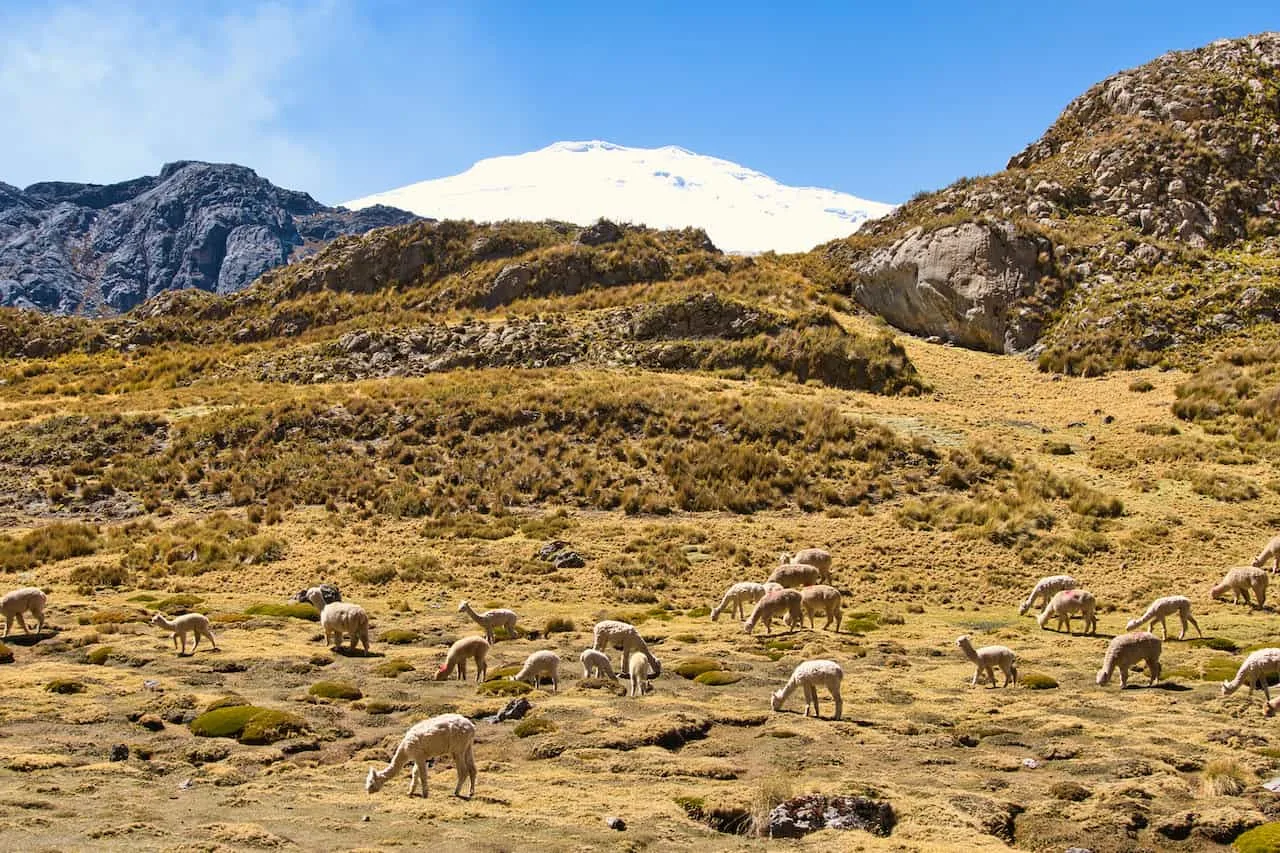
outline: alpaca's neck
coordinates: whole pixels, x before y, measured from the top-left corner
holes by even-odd
[[[793,676],[788,681],[776,694],[780,701],[785,701],[799,686],[799,681]]]
[[[318,611],[323,612],[326,606],[326,603],[321,593],[315,592],[308,596],[308,600]]]
[[[966,642],[959,645],[966,658],[975,663],[979,663],[979,657],[976,650],[971,642],[966,641]]]
[[[176,630],[176,624],[168,619],[162,614],[158,614],[155,618],[158,623],[167,629],[172,630]]]
[[[463,605],[464,612],[468,614],[470,618],[478,623],[483,624],[483,621],[480,615],[472,607],[469,603]]]

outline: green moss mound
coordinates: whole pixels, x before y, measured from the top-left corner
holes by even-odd
[[[395,678],[404,673],[413,671],[417,668],[404,659],[392,658],[383,661],[373,666],[371,671],[376,675],[386,678]]]
[[[672,667],[672,671],[687,679],[694,679],[706,673],[719,670],[720,662],[706,658],[692,658],[679,662]]]
[[[395,705],[389,701],[376,699],[365,702],[363,710],[368,714],[373,715],[385,715],[393,713],[396,709]]]
[[[208,704],[205,709],[206,713],[224,708],[237,707],[246,707],[250,705],[248,701],[236,694],[228,694]]]
[[[91,665],[102,666],[106,663],[113,651],[113,648],[109,646],[101,646],[86,653],[85,658],[85,662]]]
[[[306,721],[292,713],[248,705],[231,706],[208,711],[191,721],[190,729],[197,737],[222,737],[238,739],[242,743],[253,745],[268,744],[306,731]]]
[[[488,670],[486,676],[486,681],[491,682],[512,677],[519,673],[522,667],[519,665],[508,665],[501,667]]]
[[[530,685],[522,681],[502,680],[487,681],[478,685],[477,689],[480,694],[485,695],[508,696],[517,696],[529,693],[533,689]]]
[[[246,608],[245,613],[251,615],[256,615],[286,618],[296,618],[315,622],[319,622],[319,613],[310,603],[259,603]]]
[[[322,681],[314,684],[308,690],[310,695],[322,698],[353,701],[362,698],[363,694],[361,690],[354,685],[348,683],[332,681]]]
[[[109,608],[93,613],[90,620],[94,625],[105,624],[119,624],[135,622],[148,622],[148,617],[141,612],[123,608]]]
[[[1229,639],[1222,637],[1206,637],[1191,640],[1188,645],[1192,647],[1204,647],[1220,651],[1231,653],[1236,653],[1241,649],[1240,645]]]
[[[856,612],[849,615],[845,621],[844,630],[850,633],[865,633],[880,627],[881,618],[880,614],[867,612]]]
[[[542,717],[530,717],[519,722],[514,729],[514,734],[518,737],[523,738],[545,733],[555,732],[558,728],[552,721]]]
[[[721,686],[735,683],[741,680],[742,676],[738,673],[717,670],[704,672],[698,675],[694,680],[699,684],[711,686]]]
[[[379,641],[394,645],[400,645],[411,644],[420,640],[422,636],[417,632],[412,630],[400,629],[391,629],[381,633],[378,637]]]
[[[178,594],[159,600],[153,605],[155,609],[170,615],[187,613],[204,601],[201,597],[193,594]]]
[[[47,684],[45,688],[47,691],[64,695],[76,694],[84,692],[86,688],[84,684],[78,681],[70,679],[55,679]]]
[[[1037,673],[1023,673],[1019,679],[1019,684],[1028,689],[1039,690],[1055,689],[1059,686],[1057,681],[1052,677],[1045,674]]]
[[[1232,845],[1233,849],[1245,853],[1280,853],[1280,822],[1273,822],[1264,824],[1247,831],[1236,838]]]

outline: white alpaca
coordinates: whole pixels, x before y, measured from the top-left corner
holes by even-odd
[[[313,587],[307,591],[307,600],[320,612],[320,622],[324,635],[326,645],[335,648],[340,648],[344,634],[349,635],[349,649],[354,651],[358,639],[362,645],[365,652],[369,653],[369,619],[365,610],[360,606],[344,602],[326,602],[320,587]]]
[[[496,609],[478,613],[471,607],[468,601],[464,600],[459,605],[458,612],[465,612],[473,620],[484,628],[487,641],[492,645],[496,643],[495,634],[495,629],[501,627],[505,629],[508,639],[516,636],[517,613],[508,609]]]
[[[1061,631],[1065,623],[1068,634],[1073,633],[1071,627],[1071,616],[1078,614],[1083,618],[1083,634],[1096,634],[1097,623],[1095,598],[1090,592],[1078,589],[1071,589],[1057,592],[1036,619],[1038,624],[1043,630],[1049,618],[1056,618],[1056,630]]]
[[[645,651],[635,650],[628,656],[627,663],[629,671],[630,687],[628,693],[630,697],[640,698],[644,693],[653,690],[649,680],[652,670],[650,663],[650,657]]]
[[[544,676],[552,681],[553,692],[558,692],[558,673],[561,660],[555,652],[544,650],[534,652],[527,657],[521,669],[513,678],[517,681],[527,682],[537,687]]]
[[[476,682],[484,681],[487,671],[487,655],[491,646],[484,637],[477,636],[468,636],[455,641],[448,650],[445,663],[439,668],[434,679],[440,681],[446,680],[455,668],[458,673],[458,680],[466,680],[466,662],[469,657],[474,660],[476,667]]]
[[[428,797],[428,760],[443,755],[451,756],[457,771],[457,782],[453,796],[460,796],[464,779],[470,779],[469,797],[474,796],[477,771],[474,755],[475,726],[470,720],[459,714],[447,713],[417,723],[408,729],[392,756],[390,764],[381,771],[371,767],[365,785],[367,793],[376,793],[409,762],[413,762],[408,793],[412,797],[420,779],[423,798]]]
[[[1269,704],[1270,698],[1267,676],[1273,674],[1280,675],[1280,648],[1264,648],[1251,653],[1240,666],[1235,677],[1229,681],[1223,681],[1221,688],[1221,696],[1231,695],[1242,686],[1248,685],[1251,696],[1256,686],[1260,683]]]
[[[815,718],[820,718],[817,687],[824,687],[831,693],[835,708],[833,719],[840,720],[842,716],[842,707],[841,687],[843,676],[843,669],[832,660],[810,660],[801,663],[795,668],[789,680],[782,688],[771,694],[771,707],[774,712],[780,711],[787,697],[797,688],[802,688],[806,699],[805,716],[809,715],[811,708]]]
[[[1045,577],[1038,581],[1031,593],[1021,606],[1019,610],[1019,616],[1023,615],[1029,610],[1036,606],[1047,604],[1054,594],[1063,590],[1078,588],[1078,582],[1073,577],[1066,575]]]
[[[995,668],[999,666],[1004,676],[1004,687],[1015,684],[1017,679],[1016,654],[1008,647],[999,645],[987,646],[975,649],[968,635],[962,635],[957,639],[956,644],[970,661],[975,664],[975,671],[970,685],[975,688],[981,675],[984,682],[989,678],[992,687],[996,687]]]
[[[1126,631],[1133,631],[1149,624],[1153,631],[1156,622],[1160,622],[1163,632],[1163,639],[1167,640],[1168,636],[1166,618],[1177,613],[1181,622],[1181,630],[1178,636],[1179,640],[1185,639],[1188,623],[1194,626],[1199,636],[1203,637],[1200,627],[1191,614],[1191,602],[1187,596],[1168,596],[1156,599],[1141,616],[1131,620],[1126,625]]]
[[[1157,683],[1161,670],[1160,657],[1162,646],[1161,640],[1152,633],[1146,632],[1135,632],[1117,636],[1109,644],[1102,667],[1097,674],[1096,681],[1099,686],[1105,685],[1110,681],[1113,671],[1119,670],[1122,689],[1126,687],[1129,669],[1144,661],[1151,676],[1151,686]]]
[[[752,634],[756,624],[762,621],[766,628],[766,635],[771,634],[773,619],[785,613],[785,620],[791,631],[798,625],[803,625],[802,596],[798,590],[785,588],[768,593],[758,601],[750,615],[744,623],[744,629],[748,634]]]
[[[190,633],[195,635],[192,653],[197,649],[202,636],[209,640],[214,650],[218,650],[218,646],[210,628],[210,623],[207,617],[198,613],[190,613],[179,616],[172,620],[167,619],[163,613],[155,613],[151,620],[151,624],[162,626],[173,633],[172,638],[175,649],[179,649],[179,640],[181,640],[179,655],[185,655],[187,637]]]
[[[817,585],[802,588],[801,593],[803,610],[808,615],[811,627],[816,629],[816,614],[821,611],[825,617],[824,630],[834,625],[834,631],[839,634],[840,628],[842,597],[840,592],[836,588],[826,585]]]
[[[732,605],[734,616],[739,619],[745,618],[747,605],[752,605],[766,594],[767,590],[763,584],[752,582],[738,582],[729,587],[725,592],[719,604],[711,609],[711,621],[718,621],[718,616]]]
[[[819,569],[819,578],[822,583],[829,583],[831,578],[832,557],[826,550],[815,548],[809,548],[798,551],[793,554],[780,554],[780,565],[799,564],[811,565]]]
[[[1274,574],[1280,571],[1280,536],[1275,536],[1264,547],[1262,551],[1255,557],[1251,565],[1255,568],[1263,568],[1268,561],[1272,562],[1271,573]]]
[[[16,618],[25,635],[31,633],[22,614],[29,612],[37,618],[36,636],[42,632],[44,621],[44,612],[47,601],[47,595],[37,587],[26,587],[9,592],[0,599],[0,613],[3,613],[5,621],[4,637],[8,637],[13,622]]]
[[[768,582],[777,584],[785,588],[796,588],[819,583],[821,579],[821,570],[814,566],[806,564],[784,564],[775,569],[768,578]]]
[[[593,649],[587,649],[581,653],[580,658],[583,668],[583,679],[593,677],[604,678],[616,681],[617,677],[607,655],[600,651]]]
[[[652,655],[647,644],[636,628],[631,624],[616,620],[603,620],[595,624],[593,631],[593,649],[601,651],[613,648],[621,649],[622,653],[619,667],[620,675],[625,677],[629,674],[628,661],[632,652],[639,651],[644,654],[654,677],[660,676],[662,671],[660,661]]]
[[[1267,572],[1261,569],[1252,567],[1237,567],[1229,570],[1221,582],[1211,588],[1211,598],[1220,599],[1228,592],[1232,593],[1233,603],[1239,603],[1242,597],[1245,604],[1251,604],[1250,591],[1257,599],[1259,608],[1265,607],[1266,592],[1269,580]]]

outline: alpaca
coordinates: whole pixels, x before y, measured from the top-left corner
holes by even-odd
[[[798,551],[793,554],[780,554],[780,565],[806,564],[818,568],[820,581],[825,584],[830,583],[831,575],[832,556],[826,550],[815,548],[809,548]]]
[[[308,601],[320,612],[320,621],[326,645],[336,649],[340,647],[344,634],[349,635],[349,649],[354,651],[358,639],[362,645],[365,652],[369,653],[369,619],[365,610],[357,605],[343,602],[326,603],[320,587],[313,587],[307,591]]]
[[[771,634],[772,619],[786,612],[785,620],[792,632],[797,625],[803,625],[802,594],[794,589],[781,589],[767,594],[757,602],[750,615],[744,623],[744,631],[752,635],[755,625],[762,620],[766,628],[766,635]]]
[[[1045,577],[1038,581],[1031,593],[1021,606],[1019,610],[1019,616],[1023,615],[1038,604],[1047,604],[1053,595],[1059,591],[1077,588],[1079,583],[1072,577],[1067,575]]]
[[[0,599],[0,613],[3,613],[5,621],[4,637],[8,637],[13,622],[16,618],[25,635],[31,633],[22,614],[29,612],[37,618],[36,636],[41,633],[44,625],[44,612],[47,601],[47,595],[37,587],[26,587],[9,592]]]
[[[766,594],[775,591],[780,590],[784,588],[781,584],[773,581],[767,581],[762,584]]]
[[[1242,686],[1248,685],[1251,696],[1256,685],[1260,683],[1269,704],[1271,700],[1267,676],[1273,674],[1280,675],[1280,648],[1264,648],[1251,653],[1240,666],[1235,677],[1229,681],[1223,681],[1221,688],[1221,696],[1231,695]]]
[[[1188,623],[1194,626],[1199,636],[1203,637],[1200,627],[1190,612],[1191,606],[1190,599],[1185,596],[1169,596],[1156,599],[1140,617],[1130,620],[1126,625],[1126,631],[1134,631],[1149,623],[1152,629],[1158,620],[1163,630],[1163,639],[1167,640],[1168,635],[1166,618],[1177,613],[1181,622],[1181,630],[1177,639],[1184,640]]]
[[[816,629],[816,613],[821,611],[825,616],[824,630],[834,625],[834,631],[839,634],[840,628],[842,596],[836,588],[826,585],[805,586],[801,591],[803,611],[808,615],[811,627]]]
[[[1229,591],[1233,597],[1233,603],[1238,603],[1242,597],[1245,604],[1251,604],[1250,591],[1256,598],[1260,609],[1265,607],[1266,592],[1269,578],[1267,572],[1261,569],[1252,567],[1237,567],[1229,570],[1221,582],[1211,588],[1211,598],[1220,599]]]
[[[467,636],[458,640],[451,645],[447,653],[445,662],[438,670],[435,676],[436,681],[446,680],[456,667],[458,674],[458,680],[466,680],[466,659],[473,658],[476,666],[476,682],[483,682],[487,673],[487,654],[491,646],[485,638],[478,636]]]
[[[207,637],[214,650],[218,650],[216,640],[210,629],[210,623],[207,617],[198,613],[190,613],[182,615],[170,620],[162,613],[157,612],[152,617],[151,624],[161,626],[173,633],[172,638],[175,649],[179,649],[179,638],[181,641],[180,656],[186,654],[186,642],[188,634],[194,634],[195,638],[192,653],[197,649],[202,636]]]
[[[1104,686],[1110,681],[1113,671],[1119,670],[1122,690],[1126,686],[1129,670],[1141,662],[1145,662],[1151,677],[1150,685],[1154,685],[1158,682],[1161,670],[1159,659],[1162,647],[1161,640],[1152,633],[1141,631],[1117,636],[1109,644],[1102,667],[1097,673],[1096,681],[1099,686]]]
[[[417,723],[409,728],[394,751],[390,764],[381,771],[371,767],[365,785],[367,793],[376,793],[409,762],[413,762],[408,794],[412,797],[420,779],[423,799],[428,797],[428,760],[443,755],[452,756],[457,772],[457,782],[453,796],[460,796],[464,779],[469,779],[470,785],[468,797],[474,796],[477,771],[474,755],[475,727],[471,720],[459,714],[447,713]]]
[[[811,708],[815,718],[820,718],[817,688],[822,685],[831,693],[835,707],[833,719],[839,721],[842,717],[842,708],[841,685],[844,671],[838,664],[830,660],[808,660],[797,665],[787,683],[780,689],[771,694],[771,707],[774,712],[780,711],[787,697],[798,687],[803,688],[806,701],[804,716],[808,716]]]
[[[1077,589],[1058,591],[1037,618],[1038,625],[1043,629],[1050,617],[1056,617],[1056,630],[1061,631],[1064,623],[1069,634],[1073,633],[1071,629],[1071,616],[1079,613],[1083,620],[1083,634],[1096,634],[1097,623],[1096,614],[1096,603],[1093,595],[1088,591]]]
[[[733,606],[733,615],[739,619],[745,618],[746,612],[746,605],[752,605],[766,594],[766,590],[763,584],[752,582],[740,582],[732,585],[725,592],[719,604],[711,609],[711,620],[716,622],[723,611],[728,607]]]
[[[495,628],[500,627],[505,629],[508,639],[516,636],[517,613],[508,609],[496,609],[478,613],[471,607],[468,601],[464,600],[459,605],[458,612],[465,612],[471,619],[484,628],[487,641],[492,645],[496,643],[495,634]]]
[[[636,628],[628,623],[615,620],[603,620],[595,624],[593,631],[593,649],[600,651],[618,647],[622,652],[618,673],[625,678],[628,674],[628,659],[631,653],[638,650],[644,653],[649,667],[654,677],[660,676],[662,671],[660,661],[651,654],[647,644]]]
[[[593,649],[587,649],[581,653],[580,658],[583,668],[583,678],[598,677],[616,681],[617,677],[607,655],[600,651]]]
[[[644,693],[652,691],[652,686],[649,679],[652,672],[647,651],[635,650],[629,656],[627,663],[629,671],[630,685],[628,696],[635,698],[642,697]]]
[[[1273,564],[1270,570],[1272,574],[1280,572],[1280,536],[1276,536],[1271,539],[1253,561],[1251,566],[1255,568],[1263,568],[1267,562],[1272,562]]]
[[[518,681],[527,682],[537,687],[544,676],[552,681],[553,692],[558,692],[558,673],[561,660],[555,652],[543,650],[534,652],[528,656],[522,668],[512,679]]]
[[[807,564],[784,564],[775,569],[768,578],[768,582],[776,583],[785,588],[796,588],[819,583],[821,579],[821,569]]]
[[[1017,679],[1016,654],[1006,646],[994,645],[975,649],[968,635],[963,635],[957,639],[956,644],[970,661],[975,664],[975,672],[971,681],[971,687],[976,687],[980,675],[985,680],[990,679],[992,687],[996,687],[995,669],[998,665],[1004,676],[1003,688],[1015,683]]]
[[[309,595],[312,589],[319,590],[325,602],[328,603],[340,602],[342,599],[339,587],[333,584],[327,583],[322,583],[317,585],[303,590],[295,594],[290,600],[301,603],[309,603]]]

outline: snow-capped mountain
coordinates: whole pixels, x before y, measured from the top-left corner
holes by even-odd
[[[805,251],[825,241],[852,234],[864,220],[885,215],[894,207],[828,189],[786,186],[759,172],[726,160],[700,155],[675,146],[652,149],[626,147],[602,141],[559,142],[534,152],[481,160],[462,174],[418,183],[345,203],[345,208],[358,209],[377,204],[389,205],[429,217],[469,219],[479,221],[555,219],[585,225],[601,217],[659,228],[694,226],[703,227],[716,245],[726,251],[749,253],[770,250],[781,252]]]

